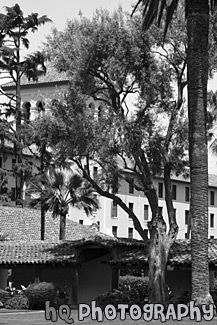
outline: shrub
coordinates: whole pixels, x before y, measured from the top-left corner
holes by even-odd
[[[54,305],[55,300],[56,292],[54,285],[52,283],[44,282],[39,282],[41,283],[36,283],[29,285],[25,291],[25,295],[26,295],[29,301],[29,308],[38,310],[45,309],[45,303],[46,301],[50,301],[50,305]]]
[[[110,304],[115,305],[116,309],[118,304],[130,304],[128,305],[137,304],[142,305],[147,300],[148,294],[148,278],[146,277],[140,277],[132,276],[126,275],[128,276],[124,276],[120,277],[119,284],[119,290],[114,289],[105,293],[106,294],[99,295],[96,299],[96,304],[102,308],[103,309],[104,309],[106,305]]]
[[[131,301],[135,303],[139,303],[147,300],[148,294],[148,277],[143,277],[129,276],[128,275],[120,277],[119,286],[119,290],[126,293],[128,295],[129,295]]]
[[[29,307],[29,303],[28,298],[24,295],[15,295],[15,296],[7,300],[4,305],[6,309],[28,309]]]
[[[7,300],[11,297],[9,293],[9,292],[6,291],[2,289],[0,289],[0,300],[3,304],[4,305]]]
[[[179,296],[177,300],[177,304],[183,304],[187,305],[190,301],[191,300],[191,296],[190,292],[186,290],[187,291],[183,291],[180,296]]]
[[[121,290],[112,289],[114,290],[109,291],[104,294],[99,295],[96,299],[96,305],[101,307],[103,309],[107,306],[105,305],[111,304],[115,306],[117,309],[118,304],[127,304],[131,301],[130,300],[126,293],[119,291]]]

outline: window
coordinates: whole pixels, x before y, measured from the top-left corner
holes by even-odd
[[[79,224],[83,225],[83,220],[79,220]]]
[[[214,215],[212,212],[210,215],[210,228],[214,228]]]
[[[134,203],[129,203],[128,208],[129,206],[129,208],[133,213],[134,207]],[[131,218],[130,214],[129,217],[130,218]]]
[[[189,187],[185,187],[185,201],[188,202],[190,201],[190,188]]]
[[[149,206],[148,205],[144,205],[144,220],[148,220],[148,210]]]
[[[128,238],[133,238],[133,228],[128,228]]]
[[[130,184],[129,182],[129,193],[132,194],[134,193],[134,180],[132,177],[131,182]]]
[[[214,239],[214,235],[213,237],[211,234],[210,239]]]
[[[114,200],[112,203],[112,218],[117,218],[117,204]]]
[[[101,104],[98,108],[98,119],[102,118],[102,109],[103,111]]]
[[[30,113],[31,115],[30,111],[31,107],[31,103],[29,102],[24,102],[22,106],[22,114],[25,122],[28,123],[29,123],[30,119]]]
[[[112,232],[115,237],[117,237],[117,231],[118,227],[116,226],[112,226]]]
[[[158,196],[159,198],[163,198],[163,184],[164,183],[160,182],[158,184]]]
[[[94,180],[97,179],[98,173],[98,169],[95,165],[93,168],[93,178]]]
[[[2,168],[2,157],[0,157],[0,168]]]
[[[16,164],[16,159],[12,159],[12,169],[13,171]]]
[[[214,191],[210,191],[210,205],[214,205],[215,204],[214,201],[214,193],[215,195]]]
[[[185,225],[188,225],[189,223],[189,210],[185,210]]]
[[[172,185],[172,199],[175,200],[176,200],[177,194],[177,186],[176,185]]]
[[[159,216],[163,216],[163,207],[158,207],[158,214]]]
[[[188,234],[189,233],[185,233],[185,239],[189,239]]]
[[[97,221],[98,229],[99,232],[100,230],[100,221]]]

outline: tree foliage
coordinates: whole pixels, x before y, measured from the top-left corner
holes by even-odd
[[[16,155],[16,163],[18,167],[19,173],[16,173],[16,199],[22,199],[22,189],[25,176],[25,172],[23,169],[24,164],[23,163],[23,144],[21,140],[22,119],[21,112],[21,96],[20,91],[21,79],[24,75],[29,80],[37,81],[39,76],[46,73],[46,68],[44,62],[44,57],[41,52],[37,51],[36,53],[30,54],[23,58],[21,54],[21,48],[29,49],[29,41],[28,36],[29,32],[33,32],[37,31],[39,26],[51,21],[46,15],[39,17],[37,13],[33,13],[25,17],[19,5],[17,4],[11,7],[5,7],[6,14],[0,13],[0,64],[1,78],[10,78],[12,82],[14,82],[16,89],[15,93],[6,93],[0,88],[0,95],[4,97],[5,103],[3,103],[4,110],[1,111],[1,122],[4,126],[4,130],[7,126],[7,134],[11,139],[14,146],[14,151]],[[12,127],[7,120],[9,116],[15,117],[15,122],[16,126]]]

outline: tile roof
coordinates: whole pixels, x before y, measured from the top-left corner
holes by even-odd
[[[27,241],[40,240],[40,211],[35,209],[22,208],[12,207],[0,206],[0,235],[7,235],[6,240]],[[106,239],[111,239],[112,237],[99,232],[90,226],[85,226],[77,223],[67,218],[66,223],[66,240],[81,240],[90,238],[94,238],[96,236]],[[59,218],[53,219],[50,212],[47,212],[45,218],[45,240],[47,241],[54,242],[58,241],[59,235]]]
[[[6,235],[6,240],[0,242],[0,265],[25,264],[72,264],[79,263],[79,258],[76,253],[81,246],[90,245],[97,245],[97,247],[104,247],[110,249],[115,245],[119,245],[120,249],[124,248],[125,250],[131,247],[140,247],[144,245],[143,241],[133,240],[123,238],[119,240],[116,238],[102,233],[94,229],[90,226],[85,226],[77,223],[67,218],[66,223],[66,241],[59,241],[59,218],[53,219],[50,213],[46,213],[45,220],[45,241],[40,241],[40,211],[35,209],[0,206],[0,222],[1,226],[0,235]]]
[[[73,243],[60,242],[58,243],[52,243],[40,241],[18,242],[12,241],[0,242],[0,265],[21,264],[70,264],[74,264],[79,261],[76,258],[76,251]]]
[[[26,76],[23,75],[21,78],[21,85],[35,85],[45,83],[52,83],[67,82],[70,80],[69,79],[66,72],[58,72],[54,67],[51,62],[47,62],[46,65],[47,71],[45,75],[39,77],[37,82],[29,81]],[[9,82],[2,85],[1,86],[3,90],[6,90],[6,88],[10,88],[15,87],[15,83],[13,82]]]
[[[168,264],[172,266],[180,266],[191,265],[191,249],[190,240],[177,240],[172,247],[169,255]],[[125,253],[122,257],[119,256],[111,261],[111,264],[121,266],[136,267],[147,265],[148,261],[147,255],[148,253],[148,247],[144,245],[143,248],[138,248],[133,251],[129,253]],[[217,239],[209,239],[209,243],[208,258],[210,265],[217,265]]]

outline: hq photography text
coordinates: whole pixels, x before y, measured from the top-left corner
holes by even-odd
[[[149,322],[152,320],[160,320],[161,322],[165,322],[168,320],[176,320],[181,321],[187,317],[191,320],[199,322],[203,320],[210,321],[214,318],[214,314],[215,308],[212,304],[208,306],[204,305],[200,308],[196,306],[192,300],[188,305],[183,304],[179,304],[175,306],[173,304],[169,304],[165,311],[164,305],[158,304],[146,304],[142,307],[136,304],[131,305],[125,304],[118,304],[117,308],[111,304],[107,305],[104,309],[96,305],[96,301],[92,301],[90,305],[88,304],[78,304],[78,321],[84,321],[88,317],[99,322],[103,322],[105,320],[113,321],[114,320],[119,319],[123,321],[127,319],[127,317],[134,321],[138,320],[142,320],[145,322]],[[72,316],[72,311],[68,305],[61,305],[57,310],[51,306],[48,300],[45,307],[45,319],[49,321],[56,322],[60,319],[64,321],[68,324],[74,323],[74,320]]]

